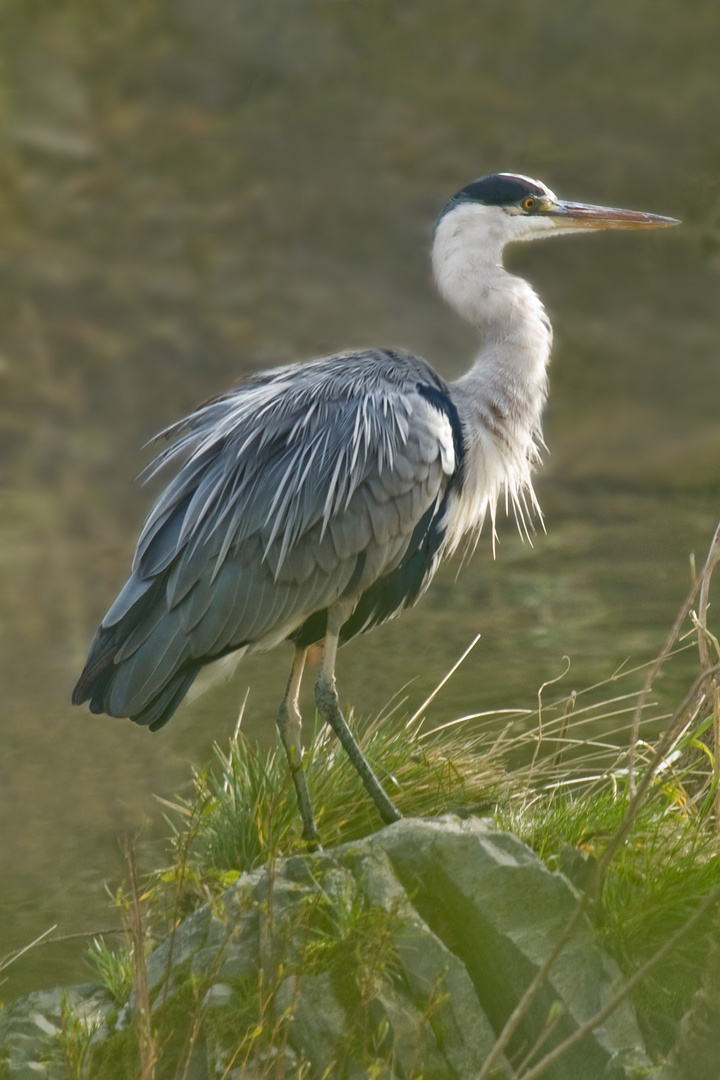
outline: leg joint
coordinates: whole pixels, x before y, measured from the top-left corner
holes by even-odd
[[[317,679],[315,686],[315,698],[318,709],[321,715],[325,716],[328,711],[335,711],[339,705],[339,701],[334,679],[328,680],[322,670]]]

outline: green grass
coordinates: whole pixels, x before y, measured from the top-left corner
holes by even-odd
[[[132,990],[134,961],[133,948],[125,946],[115,949],[110,948],[102,938],[94,938],[91,946],[86,952],[86,962],[93,975],[106,986],[117,1005],[123,1005],[128,999]]]
[[[285,754],[279,742],[274,750],[267,752],[238,734],[225,751],[216,745],[213,766],[193,773],[194,793],[188,798],[165,803],[174,857],[173,864],[154,877],[154,900],[173,896],[168,911],[179,901],[175,891],[180,886],[182,912],[224,890],[239,874],[273,859],[306,850]],[[366,723],[350,718],[367,757],[401,812],[411,816],[433,816],[447,811],[483,807],[488,811],[505,796],[507,780],[503,763],[504,749],[485,724],[473,733],[456,726],[428,736],[421,732],[421,719],[405,720],[392,715]],[[308,782],[324,847],[364,837],[383,825],[355,770],[328,728],[317,728],[306,755]]]

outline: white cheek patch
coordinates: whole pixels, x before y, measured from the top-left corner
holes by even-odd
[[[516,229],[510,231],[509,242],[518,241],[531,241],[536,239],[545,238],[554,234],[558,235],[564,231],[562,227],[562,218],[539,214],[531,216],[522,216],[513,220]]]

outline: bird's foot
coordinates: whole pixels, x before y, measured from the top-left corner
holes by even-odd
[[[320,839],[315,820],[304,768],[302,766],[291,768],[291,772],[296,792],[298,805],[303,823],[303,830],[302,837],[308,846],[309,850],[320,850]]]
[[[314,817],[303,761],[304,755],[300,738],[301,721],[296,701],[290,702],[290,708],[287,697],[281,702],[278,712],[277,723],[285,749],[296,793],[298,805],[303,823],[303,837],[310,850],[317,850],[320,846],[319,835]]]

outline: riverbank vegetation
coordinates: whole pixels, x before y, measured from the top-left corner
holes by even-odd
[[[366,754],[407,817],[482,816],[523,839],[551,870],[566,873],[578,891],[578,918],[589,917],[602,948],[617,962],[623,978],[615,997],[631,996],[649,1056],[665,1076],[703,1078],[703,1054],[716,1055],[713,1027],[720,1015],[720,988],[714,963],[719,947],[720,852],[716,745],[720,646],[707,626],[710,580],[720,547],[717,534],[704,569],[698,576],[658,658],[644,669],[618,671],[602,685],[576,692],[554,682],[539,689],[536,710],[465,716],[436,728],[432,727],[433,696],[410,718],[402,716],[403,700],[369,722],[352,719]],[[164,944],[170,964],[177,927],[203,905],[220,906],[223,893],[243,874],[305,851],[282,747],[266,752],[244,738],[240,723],[227,749],[216,746],[213,763],[193,773],[193,794],[162,805],[170,831],[170,862],[141,878],[132,847],[128,847],[128,887],[117,896],[127,935],[123,947],[97,939],[88,952],[88,964],[113,998],[112,1021],[125,1009],[126,1023],[111,1041],[94,1042],[95,1031],[67,1005],[60,1044],[71,1076],[143,1076],[143,1080],[187,1077],[195,1048],[214,1015],[202,995],[202,980],[190,977],[183,996],[158,1012],[147,976],[147,957]],[[302,904],[292,931],[304,939],[292,974],[296,980],[338,964],[354,971],[358,1023],[368,1024],[361,1002],[394,963],[393,912],[381,913],[349,896],[340,922]],[[325,728],[316,729],[308,750],[308,778],[326,850],[381,828],[357,776]],[[244,983],[244,1009],[224,1035],[226,1076],[287,1077],[287,1029],[282,1020],[293,1003],[278,1007],[279,982],[268,984],[261,970]],[[653,684],[679,650],[697,650],[700,662],[696,677],[672,713],[658,709]],[[380,1039],[362,1048],[370,1076],[384,1076],[393,1053]],[[538,1051],[517,1073],[531,1080],[552,1064]],[[346,1033],[356,1053],[361,1028]],[[498,1033],[498,1056],[513,1032]],[[414,1080],[424,1074],[419,1060]]]

